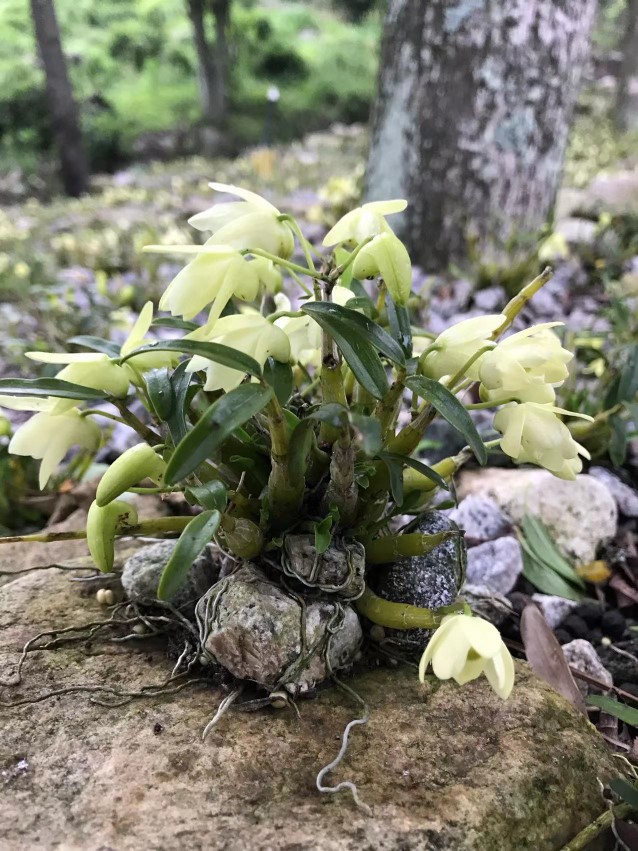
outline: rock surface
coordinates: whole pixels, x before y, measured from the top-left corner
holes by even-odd
[[[350,605],[326,601],[308,602],[303,613],[298,599],[270,581],[258,567],[248,563],[212,587],[197,605],[197,620],[205,636],[204,647],[211,657],[238,678],[251,680],[269,688],[279,685],[288,687],[292,691],[305,691],[327,678],[330,669],[335,672],[352,662],[361,644],[362,632],[358,617]],[[321,652],[322,648],[327,648],[328,666]],[[305,624],[305,646],[302,642],[302,624]]]
[[[493,541],[489,541],[469,549],[467,557],[467,581],[471,584],[481,584],[498,594],[507,594],[513,589],[523,569],[523,561],[521,545],[517,539],[511,536],[506,536]]]
[[[475,541],[479,543],[496,539],[507,534],[511,527],[511,519],[505,515],[497,503],[489,497],[470,495],[459,504],[458,508],[451,510],[448,515],[462,529],[466,532],[466,539],[469,545]]]
[[[613,685],[612,675],[604,666],[592,644],[588,641],[583,639],[576,639],[562,646],[563,653],[569,665],[577,670],[594,678],[608,686]],[[601,689],[578,679],[577,684],[581,692],[585,696],[592,692],[600,693]]]
[[[176,540],[165,540],[142,548],[126,561],[122,573],[121,582],[128,598],[135,601],[148,602],[156,599],[161,576],[177,544]],[[170,601],[179,608],[189,604],[193,605],[211,586],[218,579],[219,566],[214,564],[213,560],[200,558],[193,564],[184,583]]]
[[[593,467],[589,469],[589,474],[604,484],[610,492],[616,503],[619,511],[627,517],[634,518],[638,518],[638,492],[626,484],[617,476],[606,468],[600,467]]]
[[[370,722],[353,730],[345,761],[325,782],[353,779],[373,815],[356,810],[347,792],[321,797],[315,787],[316,773],[337,755],[344,725],[357,714],[350,699],[334,688],[322,692],[318,700],[300,703],[301,715],[270,711],[228,714],[202,744],[201,733],[225,693],[204,683],[177,694],[134,702],[111,709],[90,702],[87,695],[69,694],[29,706],[1,710],[0,765],[3,780],[0,846],[4,851],[77,849],[125,851],[149,848],[176,851],[185,848],[233,851],[264,849],[335,851],[443,851],[513,851],[555,851],[606,809],[596,782],[618,776],[619,764],[589,723],[520,664],[513,696],[506,703],[494,696],[484,679],[462,688],[450,683],[420,685],[412,670],[377,670],[348,681],[369,704]],[[68,645],[29,655],[21,689],[0,689],[3,701],[77,683],[135,688],[164,680],[171,666],[162,648],[146,642],[135,645]],[[18,578],[0,590],[0,676],[8,676],[24,642],[41,629],[90,621],[101,615],[96,602],[78,597],[66,575],[53,569]]]
[[[556,478],[544,470],[532,469],[488,469],[477,471],[468,471],[462,475],[459,485],[459,495],[464,496],[471,494],[487,495],[493,498],[515,523],[519,523],[526,512],[544,521],[564,555],[575,562],[584,564],[595,560],[597,545],[615,535],[618,515],[615,501],[606,487],[592,476],[578,475],[575,481],[567,481]]]
[[[501,626],[512,613],[512,605],[506,597],[492,591],[486,586],[478,584],[466,584],[461,590],[461,596],[470,606],[474,614],[487,620],[496,626]]]
[[[553,595],[549,595],[538,593],[532,594],[532,599],[540,608],[547,623],[552,629],[556,629],[570,612],[578,606],[577,602]]]

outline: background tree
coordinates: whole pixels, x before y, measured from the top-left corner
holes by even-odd
[[[621,130],[628,130],[631,124],[631,86],[632,78],[638,75],[638,0],[627,0],[623,18],[624,24],[620,47],[622,56],[617,82],[616,100],[614,113],[616,126]]]
[[[466,258],[468,234],[477,237],[481,255],[497,259],[501,247],[518,234],[537,230],[551,214],[560,178],[569,127],[584,66],[588,57],[590,32],[594,20],[596,0],[434,0],[391,0],[385,25],[379,83],[367,177],[367,200],[405,196],[411,203],[399,227],[416,261],[426,268],[439,269]]]
[[[72,196],[77,196],[86,191],[88,184],[88,167],[79,120],[79,116],[67,70],[66,60],[63,51],[53,0],[31,0],[31,12],[38,49],[45,75],[47,97],[51,118],[53,133],[60,160],[60,169],[65,191]]]
[[[223,126],[227,115],[228,95],[228,29],[230,18],[230,0],[187,0],[187,9],[192,25],[200,73],[200,86],[203,112],[206,122],[217,127]],[[209,35],[209,18],[214,30],[214,40]]]

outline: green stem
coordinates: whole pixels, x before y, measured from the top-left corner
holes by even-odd
[[[478,410],[494,408],[498,406],[507,404],[516,400],[512,398],[504,398],[506,399],[495,401],[491,401],[476,403],[466,404],[465,407],[468,410]]]
[[[595,821],[586,826],[580,833],[564,846],[562,847],[561,851],[582,851],[590,846],[593,840],[604,830],[611,827],[616,818],[624,818],[633,812],[633,807],[627,803],[621,803],[609,809],[598,817]]]
[[[442,619],[445,615],[465,611],[465,604],[460,603],[436,609],[421,608],[407,604],[392,602],[382,599],[366,588],[362,596],[356,601],[355,606],[360,613],[374,623],[392,629],[412,629],[416,628],[429,629],[434,629],[440,625]]]
[[[267,319],[269,322],[274,323],[277,319],[285,317],[295,317],[293,318],[302,317],[305,315],[302,311],[282,310],[268,316]]]
[[[314,272],[316,269],[311,253],[311,246],[310,244],[303,234],[299,225],[293,217],[287,214],[284,214],[278,217],[279,221],[288,223],[291,229],[297,235],[309,268]]]
[[[149,519],[133,525],[120,527],[116,533],[117,537],[142,536],[152,536],[158,534],[165,534],[173,532],[181,532],[188,524],[192,520],[192,516],[180,517],[175,516]],[[42,532],[25,535],[0,537],[0,544],[17,543],[50,543],[73,540],[81,540],[87,537],[86,530],[76,530],[61,532]]]
[[[139,434],[151,447],[163,443],[162,438],[147,426],[132,413],[128,410],[124,401],[113,398],[109,400],[119,410],[122,420]]]
[[[143,495],[148,495],[184,492],[184,489],[180,487],[129,487],[126,492]]]
[[[449,530],[433,534],[411,533],[382,537],[365,544],[366,560],[368,564],[384,564],[391,563],[400,558],[414,556],[422,556],[431,552],[442,543],[453,537],[458,537],[461,533],[455,530]]]
[[[271,438],[271,469],[268,481],[268,500],[272,523],[275,528],[280,529],[289,526],[296,518],[302,503],[305,484],[303,477],[296,481],[291,480],[288,461],[289,429],[279,402],[274,396],[265,409],[265,415]]]
[[[552,268],[548,266],[531,282],[524,287],[505,307],[503,311],[505,318],[504,322],[492,333],[492,339],[497,340],[511,324],[531,299],[551,278],[553,274]]]
[[[355,248],[344,263],[336,267],[331,274],[331,277],[335,280],[341,277],[354,261],[359,253],[374,237],[367,237],[355,247]]]
[[[80,416],[84,417],[89,416],[100,416],[120,423],[125,425],[129,425],[124,419],[114,414],[97,409],[85,409],[80,412]]]
[[[388,431],[393,427],[399,408],[405,387],[406,370],[401,370],[397,373],[397,377],[384,397],[377,405],[374,414],[381,422],[381,430],[384,441],[386,440]]]
[[[326,276],[295,263],[288,261],[261,249],[252,248],[243,250],[240,253],[244,255],[249,254],[262,257],[271,261],[276,264],[295,272],[308,276],[320,281],[327,281]]]

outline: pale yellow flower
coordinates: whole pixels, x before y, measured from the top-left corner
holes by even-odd
[[[323,246],[330,246],[345,242],[357,244],[369,237],[375,237],[384,233],[392,233],[391,229],[385,220],[385,216],[401,212],[407,208],[407,201],[400,199],[395,200],[381,201],[367,203],[349,212],[338,221],[325,237],[323,241]]]
[[[218,204],[190,218],[188,223],[200,231],[209,231],[214,234],[205,244],[210,245],[225,245],[239,250],[252,249],[261,249],[284,259],[290,257],[294,250],[294,237],[289,227],[278,219],[282,215],[276,207],[257,194],[236,186],[213,182],[208,185],[214,190],[238,196],[243,200]]]
[[[442,332],[421,357],[419,369],[427,376],[436,379],[455,374],[464,367],[466,363],[484,347],[491,345],[491,335],[505,320],[505,316],[500,314],[475,317],[461,321]],[[481,355],[466,371],[466,376],[474,380],[478,378],[480,362],[485,355]]]
[[[443,618],[441,625],[434,633],[420,661],[419,676],[423,683],[428,665],[432,664],[433,673],[441,680],[452,678],[462,685],[484,674],[497,695],[503,699],[507,699],[512,691],[515,676],[513,660],[496,627],[482,619],[462,614],[453,614]]]
[[[223,317],[210,326],[193,333],[189,338],[222,344],[250,356],[262,366],[269,356],[284,363],[289,361],[291,348],[289,339],[283,330],[257,313],[251,313]],[[201,356],[194,356],[186,369],[190,372],[206,370],[207,378],[204,390],[210,391],[222,389],[227,392],[239,385],[245,376],[243,372],[211,361]]]
[[[548,404],[538,404],[531,402],[504,406],[494,417],[494,428],[503,435],[500,443],[501,449],[517,463],[532,463],[545,468],[560,478],[573,480],[583,467],[580,456],[590,458],[588,451],[574,440],[568,428],[559,418],[557,414],[579,417],[592,421],[591,417],[563,410]]]
[[[17,429],[9,444],[9,452],[16,455],[32,457],[41,461],[39,476],[39,486],[43,490],[49,479],[72,447],[77,446],[94,451],[99,444],[101,432],[99,426],[89,418],[81,416],[79,410],[75,407],[60,413],[53,413],[41,407],[39,403],[46,402],[52,407],[54,401],[38,399],[37,413]],[[5,396],[0,402],[3,406],[16,408],[18,406],[8,404]],[[20,402],[27,401],[21,398]]]
[[[353,263],[353,274],[355,278],[360,279],[380,276],[383,280],[392,299],[398,305],[407,305],[412,285],[412,273],[410,257],[403,243],[391,232],[384,232],[374,238],[360,250]]]
[[[291,352],[291,359],[304,365],[312,364],[319,366],[322,335],[321,329],[314,319],[309,316],[305,315],[301,317],[282,317],[275,320],[275,324],[283,330],[290,340]],[[348,302],[356,297],[352,291],[344,287],[335,286],[332,291],[332,302],[344,307]],[[278,294],[275,299],[278,310],[290,310],[290,302],[284,294]],[[312,297],[303,303],[313,303],[316,298]]]

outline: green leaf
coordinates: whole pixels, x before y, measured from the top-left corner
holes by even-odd
[[[441,476],[437,472],[427,465],[416,459],[398,454],[385,452],[380,452],[377,456],[385,461],[388,460],[394,461],[400,464],[408,466],[418,471],[445,490],[449,490],[449,486]]]
[[[423,398],[458,431],[463,435],[481,465],[485,465],[487,461],[487,451],[470,415],[461,402],[445,387],[438,381],[422,376],[411,376],[406,379],[406,386]]]
[[[403,366],[405,362],[405,357],[401,346],[382,328],[374,322],[354,310],[329,302],[313,302],[303,305],[302,310],[310,315],[320,324],[324,322],[335,326],[346,331],[350,328],[371,342],[375,348],[396,364]],[[327,331],[332,334],[328,326]]]
[[[390,488],[394,501],[398,507],[403,504],[403,482],[402,463],[396,460],[392,453],[382,453],[387,456],[382,459],[386,465],[389,474]],[[404,456],[399,456],[402,460]]]
[[[523,552],[523,574],[540,592],[572,600],[581,601],[584,595],[573,585],[562,577],[549,569],[541,562],[537,561],[526,548],[525,542],[521,541]]]
[[[569,599],[580,600],[584,596],[581,592],[586,588],[585,583],[575,572],[570,564],[562,555],[556,546],[546,526],[539,520],[530,515],[524,515],[521,526],[523,535],[520,539],[524,557],[524,574],[528,580],[538,587],[540,591]]]
[[[262,409],[275,394],[271,387],[265,388],[257,384],[244,384],[223,395],[207,409],[193,429],[181,440],[168,464],[165,476],[166,484],[171,485],[183,479],[196,469],[199,464],[215,453],[234,430],[243,424]]]
[[[613,698],[603,695],[592,694],[587,697],[587,703],[597,707],[606,713],[619,719],[625,723],[638,728],[638,708],[631,707]]]
[[[269,385],[273,387],[276,396],[281,405],[284,407],[289,400],[292,393],[294,380],[292,368],[289,363],[282,363],[269,356],[263,368],[263,375],[264,379]]]
[[[182,339],[157,342],[145,345],[131,352],[121,359],[122,363],[140,354],[158,351],[166,351],[203,357],[209,360],[257,377],[261,377],[262,371],[258,363],[251,357],[228,346],[216,343]]]
[[[199,505],[208,510],[217,510],[221,511],[225,510],[228,499],[227,489],[223,482],[219,480],[213,480],[199,486],[190,487],[186,488],[186,494],[192,498]]]
[[[611,434],[608,448],[609,456],[614,466],[621,467],[624,463],[626,457],[628,442],[628,438],[625,421],[619,415],[613,415],[610,419],[609,423],[611,427]]]
[[[160,420],[164,422],[170,417],[173,408],[174,400],[173,388],[170,380],[168,368],[150,370],[144,374],[148,394],[154,411]]]
[[[633,402],[638,394],[638,346],[634,346],[628,356],[621,373],[618,388],[618,401],[624,401]]]
[[[338,324],[336,329],[334,323],[325,323],[322,317],[317,319],[318,323],[334,340],[354,374],[359,384],[375,398],[380,400],[385,394],[389,388],[385,369],[376,350],[364,337],[353,330]]]
[[[380,420],[376,417],[350,412],[349,415],[349,420],[354,432],[354,436],[356,441],[360,446],[365,455],[372,457],[378,453],[383,443],[381,424]]]
[[[191,520],[180,536],[160,579],[157,595],[159,600],[170,600],[180,588],[187,578],[194,561],[213,537],[220,525],[221,513],[217,510],[203,512]]]
[[[79,335],[69,339],[68,343],[90,349],[90,350],[106,354],[110,357],[115,358],[120,358],[120,347],[116,344],[108,340],[94,336],[88,335]]]
[[[170,379],[172,391],[172,406],[170,414],[166,418],[166,422],[175,447],[185,437],[188,431],[186,416],[186,410],[188,391],[194,374],[186,371],[188,362],[184,361],[175,369]]]
[[[638,789],[635,784],[632,784],[623,778],[619,777],[611,780],[609,786],[613,792],[619,796],[624,801],[631,806],[634,810],[638,811]]]
[[[0,395],[9,395],[19,397],[47,397],[49,396],[84,401],[99,399],[108,396],[105,392],[55,378],[41,378],[37,379],[0,379]]]
[[[305,477],[307,456],[312,444],[314,438],[313,423],[312,419],[305,419],[296,426],[291,435],[288,448],[288,466],[290,478],[294,483]]]
[[[316,553],[320,555],[324,553],[330,545],[332,538],[332,531],[334,524],[338,521],[339,513],[337,507],[332,507],[330,514],[321,521],[315,524],[315,547]]]
[[[166,327],[174,329],[183,330],[190,332],[197,330],[198,326],[196,323],[176,317],[159,317],[154,319],[151,324],[151,327]]]
[[[392,336],[400,345],[405,354],[409,358],[412,354],[412,335],[409,308],[406,306],[397,305],[387,292],[385,301],[389,325]]]

